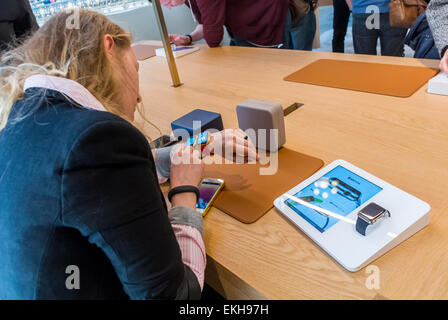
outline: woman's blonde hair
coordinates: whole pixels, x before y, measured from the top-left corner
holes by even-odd
[[[131,48],[131,35],[103,15],[95,12],[79,9],[74,16],[72,12],[61,12],[55,15],[30,37],[19,46],[3,54],[0,63],[0,131],[5,127],[14,102],[22,98],[25,79],[32,75],[42,74],[62,77],[76,81],[89,90],[103,105],[109,111],[126,118],[115,101],[121,84],[106,55],[103,40],[106,34],[111,35],[118,50]],[[74,17],[78,19],[75,24],[68,24]]]

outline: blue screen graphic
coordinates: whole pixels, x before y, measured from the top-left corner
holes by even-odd
[[[319,207],[333,212],[343,216],[346,216],[370,199],[383,189],[341,166],[338,166],[294,195],[296,197]],[[336,218],[328,216],[288,199],[284,202],[293,210],[322,233],[340,221]]]

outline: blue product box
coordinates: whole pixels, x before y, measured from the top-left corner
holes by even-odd
[[[175,137],[181,137],[188,138],[205,131],[209,129],[214,129],[220,131],[224,129],[221,115],[218,113],[208,111],[200,109],[196,109],[191,112],[177,119],[171,123],[172,130]]]

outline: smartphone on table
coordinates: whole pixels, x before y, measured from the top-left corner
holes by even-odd
[[[221,191],[224,185],[224,180],[220,179],[208,178],[204,178],[201,182],[198,187],[200,192],[200,197],[196,205],[196,209],[204,216],[206,215],[218,193]]]

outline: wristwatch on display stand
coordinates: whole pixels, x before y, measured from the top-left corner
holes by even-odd
[[[356,230],[365,237],[367,227],[375,223],[382,218],[386,216],[386,215],[390,217],[390,212],[377,204],[372,202],[358,212],[358,218],[356,222]]]

